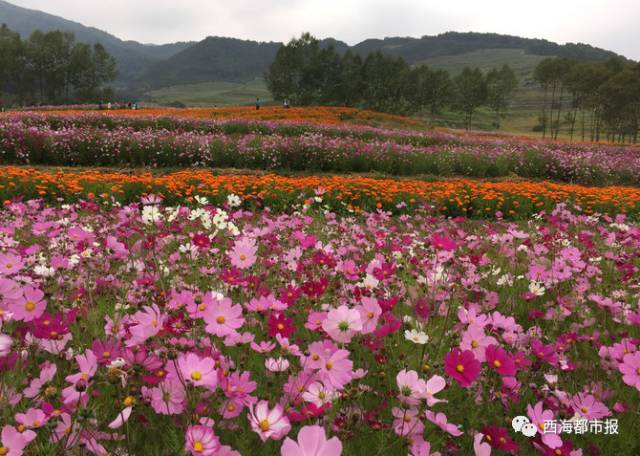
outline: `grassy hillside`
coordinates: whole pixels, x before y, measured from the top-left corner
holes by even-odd
[[[232,106],[252,104],[257,97],[266,102],[270,101],[271,97],[262,79],[256,79],[246,83],[241,83],[214,81],[195,84],[178,85],[150,91],[144,94],[150,101],[160,104],[166,104],[178,101],[190,106]]]

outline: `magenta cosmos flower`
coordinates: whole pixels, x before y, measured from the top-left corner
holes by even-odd
[[[516,365],[513,359],[505,350],[494,345],[489,345],[485,352],[486,360],[489,366],[502,376],[514,376],[516,373]]]
[[[185,440],[185,450],[194,456],[211,456],[216,455],[221,446],[218,438],[210,427],[202,425],[192,425],[187,428]]]
[[[285,415],[282,406],[277,404],[270,411],[268,401],[263,400],[253,407],[248,414],[248,418],[250,422],[252,430],[258,434],[263,442],[270,438],[276,440],[280,440],[290,431],[291,427],[289,420]]]
[[[281,448],[281,456],[340,456],[342,453],[342,443],[336,436],[329,439],[326,438],[325,429],[320,426],[314,425],[312,426],[305,426],[300,429],[297,442],[287,437],[284,442]]]
[[[624,355],[623,362],[618,365],[618,368],[623,375],[623,380],[627,385],[632,386],[639,390],[640,390],[640,352],[636,352]]]
[[[445,355],[444,362],[445,373],[453,378],[459,383],[461,387],[466,388],[472,384],[478,376],[480,372],[480,362],[475,358],[473,353],[469,350],[462,351],[457,347]]]
[[[252,266],[256,261],[257,246],[254,239],[247,238],[243,238],[236,241],[232,249],[229,253],[229,257],[232,265],[240,269],[246,269]]]
[[[240,304],[232,305],[232,300],[228,298],[224,298],[220,300],[215,300],[207,307],[207,311],[204,315],[204,320],[207,325],[205,329],[208,333],[219,337],[223,337],[235,333],[237,329],[243,325],[245,320],[242,316],[243,310]]]
[[[27,322],[33,321],[43,315],[47,305],[46,300],[43,300],[44,294],[40,289],[29,286],[25,286],[23,290],[23,296],[15,300],[10,301],[8,305],[8,309],[13,315],[13,319]]]
[[[216,388],[217,384],[217,372],[215,366],[215,362],[212,358],[208,357],[201,358],[197,355],[193,353],[188,353],[188,354],[180,356],[177,361],[178,368],[184,380],[196,386],[202,386],[212,390]]]
[[[360,314],[357,309],[352,309],[344,305],[329,311],[327,317],[322,323],[322,327],[329,335],[333,339],[338,342],[349,343],[354,335],[358,332],[362,330],[362,322]]]

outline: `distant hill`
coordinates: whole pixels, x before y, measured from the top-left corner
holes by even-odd
[[[62,30],[74,33],[78,41],[90,43],[101,42],[117,60],[119,75],[116,85],[120,88],[127,88],[139,93],[170,87],[173,94],[178,86],[213,82],[217,84],[227,82],[243,85],[262,77],[282,43],[274,42],[260,42],[220,37],[208,37],[199,42],[185,42],[160,45],[151,45],[122,40],[106,32],[42,12],[18,7],[0,0],[0,21],[26,38],[33,30]],[[603,60],[618,55],[613,52],[580,43],[562,45],[541,39],[533,39],[490,33],[468,33],[449,32],[434,36],[424,36],[420,38],[400,37],[369,39],[350,47],[345,43],[329,37],[321,42],[322,47],[333,45],[340,54],[349,50],[364,56],[373,50],[404,58],[411,64],[427,64],[447,69],[456,74],[465,64],[484,68],[508,64],[514,68],[522,81],[526,81],[536,64],[545,57],[554,56],[572,57],[580,61]]]
[[[576,44],[572,43],[562,45],[541,39],[532,39],[492,33],[481,33],[469,32],[465,33],[453,32],[449,32],[434,36],[424,36],[420,38],[406,38],[396,37],[381,39],[369,39],[355,45],[352,50],[360,55],[379,50],[388,54],[402,57],[410,63],[414,63],[431,58],[450,55],[458,55],[485,49],[521,49],[527,54],[542,56],[551,56],[570,57],[582,61],[604,60],[610,57],[619,56],[616,53],[581,43]]]
[[[6,23],[9,28],[21,34],[24,39],[37,29],[45,31],[61,30],[74,33],[77,41],[93,44],[99,42],[103,44],[110,54],[114,56],[118,62],[119,82],[124,83],[136,78],[152,64],[170,57],[193,44],[189,42],[184,42],[161,45],[147,45],[132,41],[123,41],[108,33],[92,27],[87,27],[79,23],[39,11],[18,7],[3,0],[0,0],[0,23]]]

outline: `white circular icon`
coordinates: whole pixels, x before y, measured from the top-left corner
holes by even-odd
[[[525,416],[515,416],[512,421],[512,425],[513,429],[517,432],[521,432],[522,427],[526,424],[530,423],[529,419]]]
[[[526,436],[527,437],[534,437],[537,433],[537,428],[534,424],[528,423],[527,423],[522,426],[521,430],[522,434]]]

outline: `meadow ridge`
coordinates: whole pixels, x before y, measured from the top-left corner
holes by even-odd
[[[519,455],[570,456],[639,454],[640,334],[640,188],[637,147],[542,141],[518,137],[422,129],[410,119],[340,108],[143,110],[95,112],[76,109],[5,114],[0,120],[0,455],[198,456],[227,455]]]

